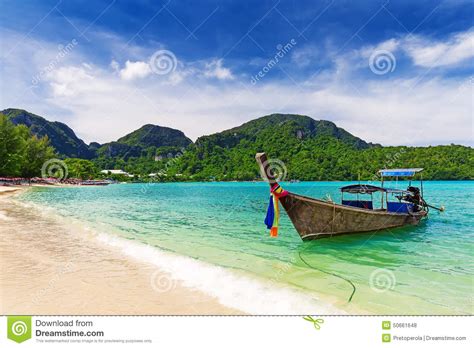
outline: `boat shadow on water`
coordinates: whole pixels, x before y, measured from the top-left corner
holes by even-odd
[[[353,257],[358,255],[366,257],[370,255],[376,256],[377,264],[379,264],[383,254],[387,252],[394,253],[402,253],[405,249],[406,243],[411,242],[430,243],[425,234],[427,227],[428,221],[424,220],[417,226],[406,226],[377,231],[370,233],[356,233],[341,235],[336,238],[324,238],[306,241],[298,245],[296,252],[301,254],[314,256],[319,255],[330,255],[338,259],[352,263],[359,263],[359,259]],[[365,258],[365,262],[370,261]]]
[[[402,261],[392,258],[393,254],[402,254],[406,252],[406,242],[427,242],[423,233],[427,222],[423,221],[419,226],[408,226],[378,231],[370,234],[365,233],[349,234],[332,238],[326,238],[304,242],[298,245],[292,257],[295,261],[294,266],[305,269],[309,272],[306,276],[312,279],[321,285],[309,290],[314,290],[326,285],[347,292],[347,303],[351,302],[357,291],[361,286],[367,288],[370,284],[371,273],[378,269],[389,270],[395,270],[404,265]],[[338,278],[342,283],[338,284]]]
[[[294,273],[299,275],[303,288],[311,292],[320,293],[322,292],[332,297],[332,292],[339,293],[338,302],[346,309],[350,309],[346,305],[357,303],[357,299],[361,300],[356,293],[362,291],[365,295],[371,292],[371,281],[374,273],[380,272],[391,277],[410,262],[403,255],[417,253],[415,245],[431,242],[426,234],[428,221],[424,220],[419,226],[408,226],[377,231],[370,233],[362,233],[342,235],[335,238],[325,238],[292,244],[290,257]],[[346,299],[341,303],[341,298]],[[403,285],[399,279],[399,285]]]

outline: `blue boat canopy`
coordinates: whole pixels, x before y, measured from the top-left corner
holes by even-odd
[[[382,175],[380,176],[400,177],[413,176],[417,173],[422,171],[424,169],[422,168],[405,168],[403,169],[383,169],[378,172]]]

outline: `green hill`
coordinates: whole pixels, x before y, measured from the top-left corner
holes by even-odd
[[[50,143],[55,149],[57,153],[65,157],[75,157],[88,159],[93,157],[93,153],[85,143],[75,135],[74,131],[65,124],[60,122],[55,122],[49,121],[40,116],[31,113],[24,110],[10,108],[2,111],[0,113],[6,115],[8,119],[16,125],[20,125],[21,124],[27,126],[33,134],[40,138],[48,136]]]
[[[201,137],[188,150],[168,171],[170,175],[179,173],[194,180],[251,180],[258,177],[258,171],[254,157],[256,152],[267,152],[269,158],[278,159],[284,164],[287,179],[314,180],[357,180],[360,174],[362,179],[371,179],[378,169],[400,167],[426,167],[424,175],[426,179],[474,179],[474,148],[456,145],[425,147],[383,147],[379,145],[367,143],[328,121],[316,121],[306,116],[274,114],[254,120],[232,129],[208,136]]]
[[[292,136],[300,140],[305,140],[318,138],[328,136],[339,140],[343,143],[359,149],[367,148],[379,145],[370,144],[355,136],[343,129],[338,127],[332,122],[324,120],[315,120],[307,116],[291,114],[272,114],[247,122],[240,126],[212,135],[199,138],[196,143],[210,140],[223,147],[229,147],[237,145],[242,140],[254,141],[262,135],[266,136],[269,129],[277,131],[281,127],[292,131]]]
[[[194,143],[179,130],[148,124],[112,142],[104,144],[92,143],[88,146],[65,124],[58,122],[50,122],[41,117],[20,109],[7,109],[2,112],[15,124],[25,124],[37,137],[48,136],[52,145],[61,156],[92,159],[97,169],[122,169],[145,177],[151,173],[164,172],[163,180],[253,180],[259,177],[258,169],[254,159],[255,153],[265,151],[271,159],[277,159],[283,163],[285,179],[314,180],[357,180],[359,176],[364,180],[371,180],[378,169],[401,167],[425,167],[424,178],[435,180],[474,180],[474,148],[457,145],[418,147],[397,146],[387,147],[367,142],[336,126],[333,122],[313,119],[307,116],[287,114],[273,114],[256,119],[234,128],[218,133],[201,137]]]
[[[117,140],[118,143],[125,144],[132,146],[138,146],[143,148],[147,148],[152,146],[157,147],[170,146],[181,147],[185,147],[192,143],[190,139],[186,137],[182,131],[166,127],[156,126],[158,125],[147,124]]]
[[[116,141],[104,144],[92,143],[88,146],[80,139],[76,135],[73,130],[63,123],[49,121],[42,117],[21,109],[8,108],[0,112],[16,125],[24,125],[28,127],[32,133],[40,138],[47,135],[50,140],[50,144],[55,148],[56,152],[64,157],[85,158],[83,159],[105,158],[109,161],[109,165],[113,166],[115,160],[127,160],[132,157],[141,157],[149,155],[154,158],[157,149],[165,149],[173,153],[182,148],[187,146],[193,142],[185,136],[183,132],[175,129],[148,124],[121,138]]]
[[[110,159],[125,160],[137,157],[148,157],[154,160],[155,156],[160,154],[160,150],[170,151],[174,154],[187,146],[193,142],[183,134],[185,133],[175,129],[148,124],[120,138],[116,141],[104,144],[96,149],[96,155],[99,161],[106,159],[110,165]]]

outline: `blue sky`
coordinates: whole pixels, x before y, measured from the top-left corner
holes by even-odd
[[[468,1],[128,1],[85,1],[1,1],[0,17],[2,93],[0,97],[0,108],[21,107],[50,119],[66,122],[86,141],[111,141],[149,122],[181,129],[192,138],[230,128],[256,117],[275,112],[287,112],[305,114],[318,119],[329,119],[365,140],[387,144],[422,145],[456,143],[472,145],[472,85],[474,46],[473,3]]]

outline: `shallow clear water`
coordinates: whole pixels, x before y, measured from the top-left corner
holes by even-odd
[[[270,238],[263,222],[270,192],[266,183],[240,183],[179,183],[157,184],[124,184],[94,187],[34,188],[19,198],[50,207],[57,213],[80,220],[85,224],[99,230],[144,243],[165,250],[227,268],[253,278],[263,279],[277,286],[288,286],[327,300],[348,313],[411,314],[473,314],[473,235],[474,217],[472,205],[474,182],[425,182],[425,200],[435,205],[443,205],[447,208],[444,214],[431,210],[429,218],[416,227],[399,228],[394,230],[324,239],[303,243],[285,213],[281,214],[279,238]],[[283,183],[283,187],[293,192],[320,198],[330,194],[336,202],[340,199],[339,187],[351,183],[333,182],[305,182],[301,183]],[[340,275],[355,284],[356,291],[351,302],[347,302],[353,287],[346,281],[320,270]],[[406,183],[398,183],[398,188],[405,188]],[[309,268],[301,258],[309,264],[316,268]]]

